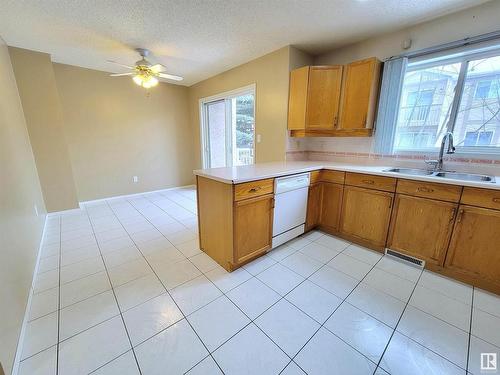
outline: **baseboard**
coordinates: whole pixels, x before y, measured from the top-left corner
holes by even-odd
[[[186,185],[175,187],[163,189],[154,190],[141,192],[139,193],[135,193],[122,195],[112,196],[104,198],[101,198],[93,200],[83,201],[79,202],[80,205],[85,204],[101,202],[111,199],[117,199],[121,198],[137,196],[150,193],[155,193],[174,190],[187,188],[197,186],[194,184],[189,184],[191,185]]]
[[[27,302],[23,320],[16,350],[12,371],[11,375],[16,375],[18,374],[21,358],[25,332],[28,321],[29,314],[31,307],[34,290],[35,283],[41,257],[43,239],[45,238],[45,234],[47,226],[47,221],[48,213],[45,218],[44,225],[41,236],[35,265],[33,273],[32,280]],[[3,374],[0,370],[0,375]]]

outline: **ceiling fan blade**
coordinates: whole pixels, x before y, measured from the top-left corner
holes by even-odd
[[[159,77],[166,79],[172,80],[179,81],[183,80],[183,77],[172,75],[164,73],[158,73]]]
[[[150,67],[150,68],[153,72],[158,73],[160,73],[164,68],[165,70],[165,66],[161,64],[156,64]]]
[[[129,76],[135,74],[131,72],[127,72],[129,73],[117,73],[111,74],[109,75],[113,77],[124,76]]]
[[[134,67],[120,63],[115,61],[109,60],[107,60],[107,62],[115,64],[129,69],[134,69]]]

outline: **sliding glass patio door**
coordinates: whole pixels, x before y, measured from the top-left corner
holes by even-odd
[[[246,165],[254,163],[255,135],[255,89],[253,86],[200,100],[200,105],[202,124],[202,151],[204,168],[214,168]]]

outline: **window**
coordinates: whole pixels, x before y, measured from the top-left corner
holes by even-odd
[[[449,131],[453,132],[457,152],[500,153],[500,50],[493,52],[474,53],[443,57],[413,62],[409,60],[403,79],[393,140],[393,151],[429,151],[439,147],[444,134]]]
[[[200,100],[200,108],[202,143],[203,168],[211,168],[246,165],[254,163],[255,114],[255,85],[247,87]]]

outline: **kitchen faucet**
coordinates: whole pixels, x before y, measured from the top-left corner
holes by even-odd
[[[433,166],[433,170],[436,171],[442,171],[443,169],[443,157],[445,145],[447,140],[448,140],[447,154],[452,154],[455,152],[455,148],[453,142],[453,136],[452,132],[447,131],[449,132],[446,132],[442,139],[438,160],[425,160],[425,163]]]

